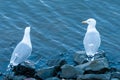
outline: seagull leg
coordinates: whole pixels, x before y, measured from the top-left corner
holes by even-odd
[[[91,60],[92,61],[94,61],[94,55]]]
[[[94,60],[94,56],[90,55],[89,54],[87,60],[89,61],[93,61]]]

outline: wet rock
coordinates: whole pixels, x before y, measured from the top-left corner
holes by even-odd
[[[35,69],[35,65],[34,62],[30,61],[26,61],[20,64],[21,65],[28,67]]]
[[[112,78],[116,78],[120,79],[120,72],[113,72],[111,75]]]
[[[75,67],[71,65],[66,64],[61,67],[61,72],[60,77],[63,78],[76,78],[78,75],[83,74],[83,70],[76,68]]]
[[[78,64],[82,64],[88,62],[87,60],[87,56],[85,52],[86,51],[77,51],[74,55],[74,61]]]
[[[120,79],[120,73],[115,71],[117,70],[115,69],[110,69],[106,58],[105,59],[105,55],[103,53],[99,53],[95,55],[95,60],[93,61],[87,61],[87,57],[85,52],[83,51],[79,51],[74,54],[72,52],[70,53],[61,54],[56,56],[56,55],[49,58],[50,59],[46,61],[48,62],[41,62],[45,64],[46,65],[41,65],[43,66],[38,69],[40,70],[35,70],[34,64],[31,64],[23,63],[20,65],[16,66],[13,68],[13,72],[16,74],[14,75],[15,74],[7,76],[6,76],[4,80],[110,80],[111,72],[112,72],[112,76],[111,79]],[[106,74],[107,72],[110,73],[110,74]],[[109,72],[108,71],[109,69]]]
[[[65,59],[57,56],[56,57],[49,60],[48,59],[47,65],[50,66],[57,66],[61,67],[62,65],[66,64],[66,63]]]
[[[75,79],[60,79],[63,80],[77,80]]]
[[[93,61],[90,61],[86,63],[79,65],[78,65],[75,67],[81,69],[85,71],[84,74],[95,74],[93,73],[98,74],[102,74],[108,71],[109,70],[109,66],[107,61],[108,60],[104,58],[100,58]]]
[[[76,66],[76,68],[82,69],[86,72],[83,74],[89,74],[93,73],[98,74],[102,74],[108,71],[109,70],[109,66],[107,60],[104,58],[100,58],[93,61],[90,61],[86,63],[79,65]]]
[[[88,67],[89,66],[91,62],[89,62],[75,66],[76,69],[81,69],[85,71],[86,67]]]
[[[44,80],[48,78],[53,77],[57,75],[57,67],[48,67],[43,69],[37,70],[37,71],[35,75],[35,76]]]
[[[56,77],[53,77],[45,79],[46,80],[60,80],[60,79]]]
[[[114,73],[112,72],[117,72],[117,69],[115,68],[110,67],[109,72]]]
[[[14,76],[13,80],[25,80],[27,78],[24,76]]]
[[[73,51],[69,51],[69,53],[66,53],[62,54],[63,59],[64,58],[67,63],[67,64],[72,65],[76,65],[76,63],[74,61],[74,56],[73,58],[74,52]]]
[[[99,51],[98,53],[94,55],[94,59],[103,58],[105,58],[105,54],[104,51]]]
[[[37,80],[34,78],[25,78],[27,79],[23,79],[26,80]]]
[[[91,62],[90,63],[89,65],[85,66],[85,71],[87,71],[87,73],[92,72],[90,71],[101,73],[105,73],[107,70],[108,72],[109,66],[106,58],[100,58],[98,59],[97,59]]]
[[[27,78],[24,76],[18,76],[6,75],[3,80],[25,80]]]
[[[77,51],[74,55],[74,61],[78,64],[83,64],[89,61],[86,59],[88,58],[85,51]],[[105,55],[104,51],[102,51],[98,52],[98,53],[94,55],[94,59],[103,58],[105,58]]]
[[[1,71],[0,74],[1,77],[3,75]]]
[[[112,78],[109,80],[120,80],[117,78]]]
[[[79,75],[77,79],[78,80],[110,80],[110,74],[87,74],[83,75]]]
[[[35,69],[30,66],[22,65],[17,65],[19,66],[15,66],[13,69],[14,74],[17,75],[23,75],[27,77],[34,77],[35,72],[36,73]]]
[[[112,62],[111,60],[110,64],[112,64],[111,68],[115,69],[115,70],[120,72],[120,64],[117,62]]]

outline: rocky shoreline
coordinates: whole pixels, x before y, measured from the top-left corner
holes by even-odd
[[[35,65],[27,64],[23,63],[19,65],[14,67],[12,70],[14,73],[15,74],[8,74],[10,75],[5,74],[3,78],[3,80],[120,80],[120,72],[114,68],[110,68],[108,61],[104,53],[105,52],[99,52],[99,53],[95,55],[95,60],[93,61],[89,61],[88,62],[87,57],[84,51],[79,51],[73,54],[61,54],[53,57],[49,60],[48,60],[46,64],[47,66],[37,69],[33,66]],[[3,76],[1,72],[0,75],[1,76]]]

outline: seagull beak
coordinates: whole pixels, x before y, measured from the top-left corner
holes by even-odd
[[[83,25],[84,24],[88,23],[86,21],[82,21]]]

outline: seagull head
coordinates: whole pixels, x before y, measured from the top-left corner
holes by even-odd
[[[82,21],[82,23],[90,25],[96,25],[96,20],[92,18],[87,19],[86,21]]]
[[[25,30],[25,32],[29,33],[30,31],[30,27],[26,27]]]

